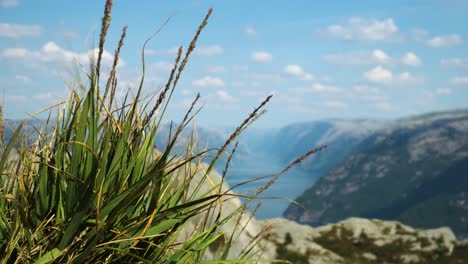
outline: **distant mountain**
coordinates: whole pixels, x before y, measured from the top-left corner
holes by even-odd
[[[303,193],[297,200],[303,207],[291,204],[283,215],[289,219],[312,225],[320,225],[335,222],[352,216],[369,218],[392,219],[414,226],[424,228],[431,228],[443,225],[449,225],[459,237],[468,237],[468,110],[434,113],[402,119],[390,122],[371,133],[360,142],[353,153],[323,176],[315,185]]]
[[[313,177],[317,178],[328,171],[334,166],[343,160],[349,155],[359,150],[358,148],[362,146],[362,141],[377,130],[385,125],[386,121],[368,120],[322,120],[303,123],[292,124],[281,129],[275,136],[270,148],[278,151],[279,156],[282,161],[289,162],[310,150],[325,145],[329,147],[325,150],[311,156],[298,165]]]

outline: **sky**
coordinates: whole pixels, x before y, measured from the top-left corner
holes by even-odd
[[[119,90],[122,95],[127,89],[134,89],[141,75],[141,51],[144,41],[170,18],[162,30],[146,47],[145,92],[156,91],[167,79],[179,45],[187,47],[209,8],[213,7],[214,11],[205,29],[174,93],[166,119],[179,121],[196,95],[200,92],[203,109],[196,119],[199,124],[214,126],[237,126],[267,95],[273,95],[266,114],[257,124],[262,127],[280,127],[291,123],[331,118],[348,119],[390,119],[428,112],[468,107],[468,101],[468,4],[468,0],[371,0],[339,1],[219,0],[131,1],[115,0],[103,61],[105,70],[109,69],[123,26],[129,26],[118,69]],[[0,85],[6,118],[23,118],[65,98],[74,82],[76,65],[88,66],[88,57],[97,45],[105,1],[13,0],[0,0]]]

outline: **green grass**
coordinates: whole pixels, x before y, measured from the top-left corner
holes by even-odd
[[[186,51],[180,47],[167,83],[160,90],[148,95],[143,94],[145,74],[144,46],[142,52],[142,76],[134,94],[129,91],[121,101],[115,96],[118,86],[116,67],[127,30],[123,30],[108,79],[104,80],[101,59],[111,18],[112,1],[108,0],[105,7],[98,47],[99,51],[97,58],[93,58],[89,69],[75,86],[70,86],[70,94],[66,100],[42,111],[50,112],[42,128],[36,128],[37,139],[30,143],[21,131],[27,120],[17,126],[10,141],[1,143],[0,175],[0,263],[202,263],[207,249],[215,254],[216,263],[245,262],[260,255],[255,250],[261,235],[254,236],[245,249],[230,260],[230,246],[235,237],[234,233],[244,228],[238,219],[257,195],[274,183],[281,174],[315,151],[311,151],[295,161],[263,186],[240,207],[226,213],[221,212],[224,203],[233,198],[233,194],[223,187],[225,171],[218,183],[209,176],[215,164],[242,131],[264,113],[264,107],[271,97],[266,98],[237,128],[223,146],[218,149],[193,153],[194,146],[187,146],[184,156],[176,157],[170,155],[179,134],[191,123],[198,110],[198,94],[179,126],[174,127],[165,150],[156,152],[153,145],[173,93],[197,41],[211,14],[211,9],[198,28]],[[220,231],[220,227],[229,221],[238,221],[231,234]],[[207,167],[200,165],[200,161],[206,154],[214,157]],[[226,170],[231,158],[227,158]]]

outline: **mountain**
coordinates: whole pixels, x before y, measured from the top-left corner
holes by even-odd
[[[236,260],[246,252],[255,263],[267,263],[274,259],[286,260],[296,264],[320,263],[325,264],[366,263],[465,263],[468,258],[468,240],[462,241],[457,240],[451,229],[447,227],[426,230],[414,228],[395,221],[383,221],[374,219],[352,218],[333,224],[316,227],[301,224],[282,218],[259,220],[249,212],[240,213],[232,217],[228,216],[242,206],[241,200],[232,192],[232,198],[225,200],[210,211],[205,212],[189,220],[179,234],[178,239],[185,241],[193,236],[193,231],[199,228],[201,221],[208,219],[208,223],[213,217],[228,218],[214,231],[221,235],[209,248],[205,253],[204,260],[210,261],[217,258],[225,245],[229,241],[230,249],[227,255],[228,259]],[[216,171],[212,171],[210,175],[211,181],[207,181],[203,169],[194,164],[181,168],[183,170],[190,166],[190,172],[194,173],[192,183],[187,188],[186,192],[191,193],[200,187],[199,192],[204,193],[208,192],[217,193],[212,188],[213,183],[217,184],[221,183],[221,177]],[[225,183],[221,185],[221,190],[228,190],[229,186]],[[184,177],[185,172],[176,173],[177,177]],[[228,240],[232,236],[233,240]]]
[[[468,110],[455,111],[434,113],[397,120],[389,123],[370,134],[356,147],[357,152],[349,156],[323,176],[315,185],[303,193],[297,200],[303,207],[291,204],[284,213],[286,218],[310,225],[319,225],[336,222],[352,216],[369,218],[392,219],[414,226],[424,228],[431,228],[443,225],[449,225],[460,238],[468,237]]]
[[[328,145],[327,151],[320,152],[305,160],[280,177],[277,183],[265,192],[265,196],[283,197],[293,199],[302,193],[309,187],[322,175],[344,159],[351,153],[355,152],[364,138],[387,122],[368,120],[321,120],[294,124],[279,128],[257,128],[253,125],[244,131],[237,140],[239,144],[226,176],[227,181],[233,186],[260,177],[278,173],[296,158],[310,150],[323,145]],[[217,149],[223,145],[235,128],[217,128],[197,125],[192,134],[192,127],[186,127],[179,136],[171,154],[183,155],[187,144],[192,145],[196,142],[193,152],[197,153],[206,149]],[[265,200],[265,204],[258,213],[258,217],[263,218],[279,217],[289,205],[288,200]],[[164,151],[167,146],[169,135],[173,136],[178,125],[162,124],[159,129],[154,143],[159,151]],[[239,186],[236,190],[242,193],[252,193],[271,178],[265,178],[260,180]],[[27,123],[26,130],[30,135],[34,135],[33,126],[40,128],[44,123],[39,120],[32,120]],[[222,155],[215,168],[222,173],[227,160],[227,155]],[[16,127],[20,121],[16,120],[8,120],[4,123],[8,126]],[[202,161],[210,162],[215,151],[211,151]],[[13,133],[7,128],[7,142]],[[231,152],[233,144],[227,149],[226,154]]]
[[[384,126],[387,122],[386,121],[370,120],[364,120],[324,120],[293,124],[285,127],[279,130],[270,146],[272,150],[276,149],[279,153],[280,159],[287,162],[291,161],[310,150],[324,145],[328,146],[327,150],[319,152],[305,160],[298,166],[313,177],[317,178],[328,171],[334,166],[343,160],[349,155],[359,150],[358,147],[362,146],[362,141],[377,130]]]

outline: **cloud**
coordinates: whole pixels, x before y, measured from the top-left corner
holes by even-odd
[[[208,46],[200,46],[195,48],[194,53],[195,55],[200,56],[209,56],[220,55],[224,53],[224,49],[222,46],[218,45],[212,45]]]
[[[18,0],[0,0],[0,7],[5,8],[14,7],[19,5],[19,4]]]
[[[29,50],[22,48],[7,48],[9,49],[5,49],[2,53],[2,56],[7,57],[26,57],[30,52]]]
[[[301,66],[297,65],[298,64],[295,64],[291,65],[287,65],[284,70],[285,70],[286,73],[295,76],[301,76],[305,74],[305,73]]]
[[[17,75],[16,74],[15,79],[24,83],[30,83],[31,81],[31,80],[28,76],[22,75]]]
[[[391,110],[395,108],[396,107],[389,102],[378,102],[374,105],[377,109],[384,110]]]
[[[345,24],[337,24],[328,26],[325,30],[323,30],[325,34],[338,38],[345,40],[352,41],[383,41],[394,40],[398,31],[398,28],[394,22],[392,18],[382,20],[372,19],[354,18],[350,18]]]
[[[403,64],[411,66],[419,66],[422,64],[421,60],[416,54],[412,52],[408,52],[403,56],[402,60],[401,60]]]
[[[453,83],[451,84],[460,85],[467,85],[468,83],[468,76],[461,76],[453,78],[451,82]]]
[[[222,87],[224,86],[224,82],[219,78],[210,76],[209,75],[197,80],[194,80],[192,83],[193,86],[202,87]]]
[[[383,51],[378,49],[369,52],[365,52],[361,51],[348,53],[342,53],[326,55],[324,56],[324,60],[328,61],[328,62],[336,64],[349,65],[362,65],[383,64],[388,63],[393,59]]]
[[[222,65],[210,65],[207,67],[207,71],[211,73],[222,73],[226,71],[224,66]]]
[[[223,90],[218,90],[216,93],[216,95],[221,101],[226,102],[233,102],[237,101],[236,99],[225,91]]]
[[[435,48],[447,47],[460,45],[463,43],[463,39],[460,35],[456,34],[450,34],[452,35],[447,35],[437,36],[431,39],[426,42],[428,46]]]
[[[347,107],[347,104],[341,101],[328,101],[324,103],[324,105],[331,108],[335,108],[342,109]]]
[[[289,75],[291,75],[299,78],[303,80],[313,80],[314,78],[314,76],[312,74],[308,73],[306,73],[300,65],[294,64],[290,64],[292,65],[287,65],[284,69],[285,73],[286,73]]]
[[[82,64],[88,64],[90,56],[97,59],[98,52],[98,48],[93,49],[86,52],[78,53],[64,49],[59,46],[54,42],[50,41],[43,45],[41,49],[37,51],[32,51],[27,49],[21,48],[8,48],[4,50],[1,54],[1,56],[10,58],[15,59],[21,59],[25,61],[52,62],[71,62],[76,61]],[[102,56],[102,64],[105,66],[111,66],[115,57],[112,54],[105,50],[104,49]],[[125,66],[125,61],[120,58],[119,60],[118,67]]]
[[[259,51],[251,54],[251,58],[256,62],[263,63],[268,63],[272,61],[272,54],[268,52],[263,51]]]
[[[353,91],[358,93],[375,94],[379,92],[380,91],[376,88],[365,85],[354,85],[352,88]]]
[[[428,34],[427,30],[422,29],[418,28],[415,28],[415,29],[410,30],[410,35],[413,40],[418,41],[425,41],[427,38]]]
[[[41,26],[35,25],[26,25],[16,24],[0,23],[0,37],[14,38],[27,37],[36,37],[41,36],[43,32],[43,28]]]
[[[232,71],[237,72],[243,72],[248,71],[249,67],[247,65],[235,64],[231,66],[232,70]]]
[[[326,85],[319,83],[314,83],[311,87],[311,89],[310,90],[314,92],[339,92],[337,91],[341,90],[336,87],[331,85]]]
[[[394,77],[392,72],[391,71],[386,69],[381,66],[377,66],[369,71],[364,73],[364,76],[367,80],[378,83],[388,83],[392,81]]]
[[[439,95],[447,95],[451,94],[451,90],[448,88],[440,88],[436,90],[435,93]]]
[[[20,95],[6,95],[5,98],[5,102],[10,103],[27,103],[28,99],[26,96]]]
[[[416,81],[419,79],[411,74],[412,73],[407,72],[403,72],[398,75],[397,80],[404,82],[411,82]]]
[[[424,81],[422,78],[417,77],[413,75],[409,72],[403,72],[399,74],[394,74],[391,70],[385,69],[380,65],[364,73],[364,78],[372,82],[382,84],[399,84],[416,83]]]
[[[315,78],[315,76],[309,73],[305,73],[302,77],[302,80],[308,81],[310,80],[314,80]]]
[[[252,37],[257,35],[256,29],[252,26],[247,26],[244,31],[247,36],[251,36]]]
[[[156,70],[165,72],[169,72],[173,69],[174,65],[175,64],[165,61],[162,61],[152,64],[152,67]]]
[[[468,65],[468,59],[456,58],[451,58],[447,59],[442,59],[440,62],[441,65],[444,66],[462,67],[467,67]]]
[[[187,89],[183,89],[182,88],[181,93],[183,96],[187,96],[192,95],[192,91],[191,91]]]
[[[60,100],[59,99],[59,95],[55,92],[48,91],[48,92],[38,94],[34,95],[34,99],[38,100],[51,102]]]

